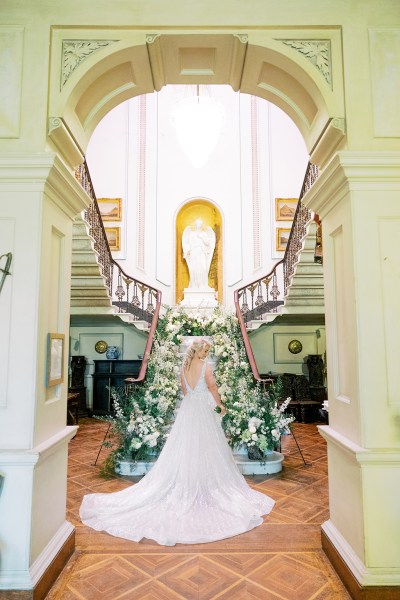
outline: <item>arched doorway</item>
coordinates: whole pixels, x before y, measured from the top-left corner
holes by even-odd
[[[337,86],[333,89],[328,72],[322,71],[307,59],[301,50],[302,44],[289,39],[256,38],[252,44],[248,37],[234,34],[175,35],[163,33],[146,37],[148,56],[143,51],[146,47],[142,44],[132,47],[128,41],[112,42],[126,47],[119,50],[105,50],[98,47],[99,54],[106,52],[107,56],[100,59],[95,53],[77,66],[74,72],[66,78],[61,94],[52,89],[49,116],[57,114],[62,116],[49,133],[49,140],[72,167],[83,153],[92,131],[103,115],[123,99],[156,90],[169,83],[230,83],[234,89],[270,100],[284,110],[294,121],[303,135],[312,161],[323,169],[337,150],[345,147],[343,90],[340,75]],[[339,40],[330,32],[332,42],[340,56]]]

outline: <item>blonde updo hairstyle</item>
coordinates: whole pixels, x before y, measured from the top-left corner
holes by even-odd
[[[211,343],[204,339],[200,339],[202,340],[194,341],[188,349],[185,356],[183,363],[183,368],[186,372],[189,370],[191,363],[196,353],[202,350],[205,346],[209,348],[211,347]]]

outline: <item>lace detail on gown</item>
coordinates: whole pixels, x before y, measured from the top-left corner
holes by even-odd
[[[251,489],[237,467],[221,426],[221,418],[214,410],[216,403],[205,382],[205,362],[198,381],[193,390],[184,378],[187,389],[168,438],[155,464],[149,473],[137,483],[119,492],[104,494],[91,494],[84,497],[80,510],[81,521],[96,530],[137,542],[144,538],[152,539],[162,545],[189,544],[210,542],[238,535],[263,523],[262,515],[271,512],[275,501],[263,494]]]

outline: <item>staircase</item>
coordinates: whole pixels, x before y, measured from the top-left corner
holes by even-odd
[[[116,309],[112,304],[112,300],[95,251],[93,238],[89,235],[88,226],[81,217],[77,217],[73,225],[72,252],[71,291],[71,314],[102,315],[116,314]]]
[[[278,313],[283,314],[325,314],[324,295],[323,267],[321,263],[315,262],[315,251],[316,243],[317,225],[315,221],[310,221],[307,226],[307,232],[305,237],[303,238],[301,250],[298,254],[298,260],[286,291],[286,297],[283,306],[278,309]]]
[[[161,306],[161,291],[128,275],[113,258],[108,243],[89,171],[85,160],[77,169],[75,173],[76,178],[91,200],[90,204],[81,216],[77,217],[73,225],[70,309],[71,315],[94,316],[104,319],[107,315],[116,316],[140,329],[145,330],[148,335],[138,378],[128,380],[133,384],[142,383],[145,377]]]
[[[302,198],[312,186],[318,177],[318,168],[309,162],[304,179],[284,258],[276,264],[270,272],[259,279],[235,291],[234,295],[236,312],[253,376],[258,381],[266,385],[270,380],[260,377],[249,338],[250,332],[275,320],[279,315],[281,324],[294,318],[317,318],[324,317],[324,295],[321,236],[317,223],[311,218],[311,213],[302,202]]]

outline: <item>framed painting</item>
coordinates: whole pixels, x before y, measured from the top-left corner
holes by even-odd
[[[48,333],[47,356],[46,385],[48,387],[54,386],[62,383],[64,379],[64,354],[65,338],[64,334],[52,333]]]
[[[100,211],[101,216],[103,221],[120,221],[122,217],[122,198],[98,198],[97,200]]]
[[[293,221],[298,202],[298,198],[275,198],[276,220],[279,221]]]
[[[285,251],[286,249],[290,234],[291,229],[289,228],[277,228],[276,233],[276,250],[279,251]]]
[[[114,227],[110,228],[105,228],[105,231],[107,238],[110,250],[113,251],[119,251],[120,249],[120,228],[118,227]]]

